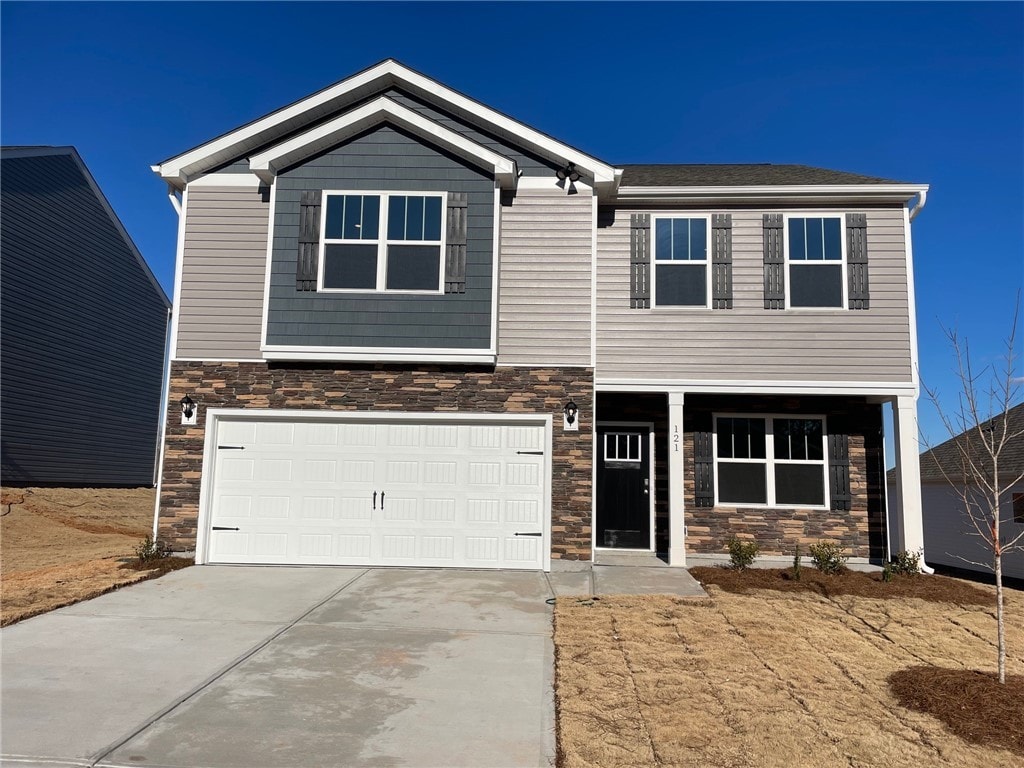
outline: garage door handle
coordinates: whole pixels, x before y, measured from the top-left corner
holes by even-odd
[[[517,455],[544,455],[543,451],[516,451]]]
[[[516,536],[541,537],[543,533],[539,532],[517,532],[513,534]]]
[[[245,446],[223,445],[217,445],[218,449],[225,450],[245,450]]]
[[[239,531],[241,528],[235,527],[212,526],[212,531]]]
[[[382,491],[380,495],[381,499],[381,509],[384,510],[385,508],[385,492]]]
[[[376,507],[377,493],[378,492],[374,491],[373,496],[373,508],[375,511]]]

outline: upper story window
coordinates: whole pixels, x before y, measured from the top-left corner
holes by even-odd
[[[319,278],[319,289],[330,291],[391,291],[437,293],[442,291],[443,226],[444,194],[418,193],[339,193],[325,192],[324,199],[321,270]]]
[[[715,462],[717,501],[724,505],[747,505],[825,507],[828,502],[826,483],[826,461],[824,419],[817,417],[761,416],[720,416],[716,418],[715,445]]]
[[[709,271],[708,220],[704,217],[654,217],[654,306],[680,306],[709,307]]]
[[[843,244],[843,225],[841,216],[823,216],[819,217],[787,217],[786,228],[786,248],[788,279],[788,306],[794,308],[842,308],[846,306],[844,298],[845,284],[845,256]]]

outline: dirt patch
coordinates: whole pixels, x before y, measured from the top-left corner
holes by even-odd
[[[932,715],[943,722],[949,730],[972,744],[1001,747],[1024,757],[1024,728],[1020,727],[1024,719],[1024,676],[1007,676],[1005,684],[1000,684],[996,674],[969,670],[916,666],[893,673],[889,678],[891,690],[903,706]]]
[[[880,574],[848,570],[840,574],[825,574],[811,568],[803,568],[799,580],[794,577],[792,569],[770,569],[750,568],[742,571],[723,567],[694,567],[689,572],[703,584],[713,584],[729,592],[742,594],[757,590],[769,590],[787,592],[814,592],[826,597],[842,595],[880,599],[913,598],[934,602],[968,605],[989,605],[993,599],[990,592],[961,580],[937,575],[894,576],[891,582],[885,582]]]
[[[709,584],[709,601],[689,602],[668,596],[558,599],[555,611],[556,685],[561,768],[642,768],[646,766],[908,766],[1018,766],[1021,758],[1000,743],[970,744],[934,717],[904,706],[889,688],[889,676],[915,666],[989,672],[995,670],[995,625],[991,590],[986,605],[910,597],[882,599],[832,592],[763,590],[740,594]],[[1009,670],[1016,675],[1024,671],[1024,596],[1008,594]]]
[[[97,595],[190,564],[190,560],[173,558],[147,563],[142,571],[128,562],[134,559],[134,550],[151,530],[155,491],[149,488],[122,489],[4,488],[0,498],[0,625],[4,625]]]

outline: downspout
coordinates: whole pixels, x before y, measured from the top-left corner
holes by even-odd
[[[181,203],[177,196],[175,188],[168,182],[168,197],[179,218],[182,212]]]
[[[160,422],[158,431],[159,437],[159,448],[154,469],[155,479],[155,493],[153,527],[152,540],[156,542],[158,535],[158,527],[162,482],[162,471],[164,463],[166,432],[169,413],[169,406],[168,402],[169,394],[171,368],[170,355],[170,335],[173,313],[173,308],[168,307],[167,314],[165,336],[165,355],[162,387],[161,391]]]
[[[924,207],[927,201],[927,188],[919,192],[917,202],[910,211],[909,216],[911,223]]]

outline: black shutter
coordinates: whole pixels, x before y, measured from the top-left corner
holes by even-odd
[[[650,285],[651,251],[650,214],[631,214],[631,269],[630,304],[631,308],[640,309],[650,308]]]
[[[714,214],[712,218],[712,307],[716,309],[733,309],[732,282],[732,225],[731,214]]]
[[[714,487],[714,462],[712,433],[713,421],[711,414],[703,414],[695,419],[694,431],[693,435],[695,507],[713,507],[715,494]]]
[[[466,261],[468,198],[468,193],[450,193],[448,196],[445,265],[445,294],[464,294],[466,290]]]
[[[764,303],[764,309],[785,309],[785,272],[783,238],[784,219],[782,214],[763,214]]]
[[[320,234],[321,191],[302,191],[300,201],[300,221],[298,254],[296,276],[296,289],[300,291],[315,291],[317,287]]]
[[[869,308],[868,253],[866,231],[866,214],[851,213],[846,215],[848,282],[848,304],[850,310],[865,310]]]
[[[844,433],[829,433],[827,442],[829,454],[828,461],[830,496],[830,509],[840,511],[850,511],[852,498],[850,486],[849,437]]]

